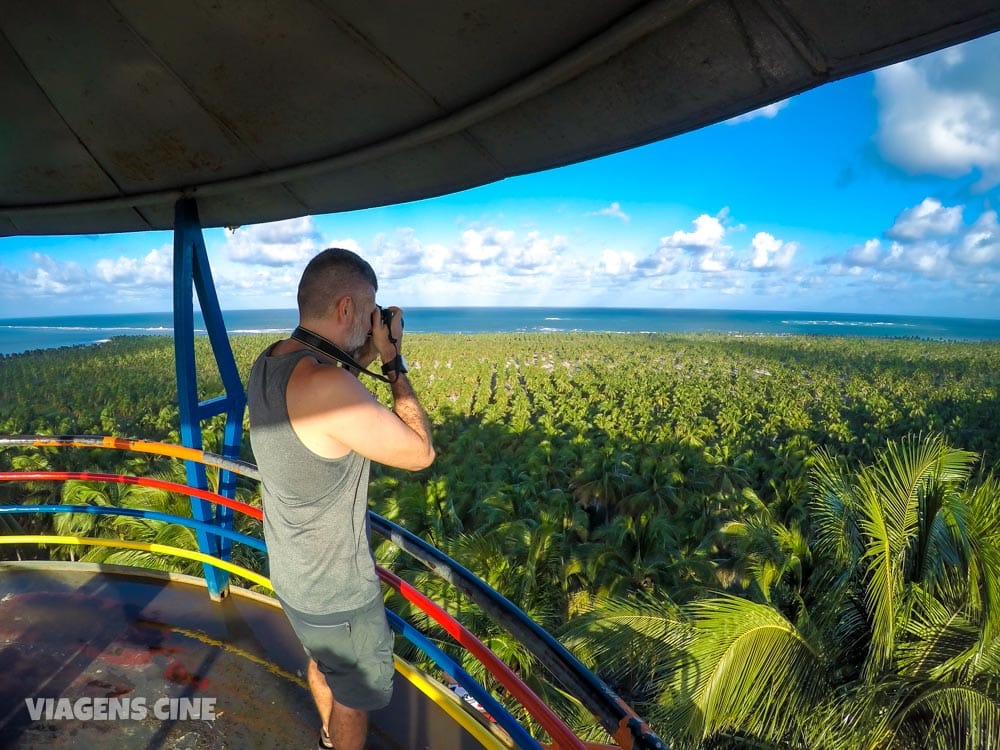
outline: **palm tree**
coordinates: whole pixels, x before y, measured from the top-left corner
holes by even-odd
[[[164,545],[192,551],[199,549],[195,530],[181,524],[131,516],[99,515],[79,513],[56,513],[53,520],[56,533],[62,535],[112,538]],[[192,516],[189,498],[185,495],[139,485],[76,480],[69,480],[63,485],[61,503],[65,505],[92,505],[144,510],[186,518]],[[196,575],[202,575],[202,562],[147,551],[101,547],[82,548],[76,547],[59,548],[53,553],[68,555],[69,559],[82,561],[124,565]],[[232,562],[258,572],[265,569],[265,555],[251,548],[237,545],[233,548]],[[180,484],[186,484],[185,468],[181,462],[170,462],[163,471],[154,473],[152,477]],[[257,537],[261,537],[260,522],[238,515],[234,518],[236,530]],[[206,467],[210,490],[217,491],[219,484],[219,470],[213,467]],[[249,491],[242,487],[237,489],[237,500],[258,505]]]
[[[619,683],[632,679],[640,688],[636,706],[676,748],[789,748],[900,750],[996,748],[1000,742],[1000,484],[992,475],[973,485],[974,454],[951,448],[939,437],[917,437],[890,444],[870,464],[852,472],[842,461],[823,452],[814,467],[810,512],[812,568],[776,562],[772,545],[764,582],[756,582],[757,601],[724,594],[710,595],[679,608],[662,598],[607,601],[572,625],[567,634],[577,648]],[[786,579],[782,606],[759,594],[776,589],[775,576]],[[787,555],[800,555],[799,545],[790,544]],[[772,533],[780,536],[784,527],[777,523]]]
[[[747,490],[743,497],[755,500],[756,511],[746,515],[745,520],[728,522],[723,525],[718,536],[727,555],[717,570],[717,580],[735,579],[738,589],[743,589],[747,597],[759,602],[766,602],[777,606],[801,596],[802,587],[810,570],[812,555],[808,540],[798,523],[784,524],[774,518],[771,509]]]
[[[56,533],[62,535],[110,538],[161,544],[197,551],[197,542],[193,530],[180,525],[130,516],[98,515],[78,513],[56,513],[53,522]],[[66,505],[86,505],[149,510],[187,517],[191,516],[188,500],[157,489],[136,485],[78,480],[68,480],[63,487],[61,502]],[[80,554],[80,561],[126,565],[193,574],[200,572],[200,563],[179,558],[171,558],[145,551],[99,547],[90,547]],[[81,548],[71,547],[63,551],[74,561]]]

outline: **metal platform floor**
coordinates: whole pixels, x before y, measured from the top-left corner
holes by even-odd
[[[0,748],[162,748],[182,750],[236,748],[315,748],[319,722],[305,680],[306,658],[282,612],[267,598],[237,589],[222,603],[212,603],[201,579],[117,567],[60,563],[0,563]],[[446,750],[484,747],[439,706],[452,697],[444,687],[432,699],[397,672],[393,703],[372,715],[368,746],[374,750]],[[28,707],[48,698],[57,699],[130,699],[129,707],[146,706],[146,716],[112,721],[52,716],[33,720]],[[153,710],[163,698],[213,698],[215,719],[160,719]]]

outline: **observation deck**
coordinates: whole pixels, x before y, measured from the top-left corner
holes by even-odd
[[[165,522],[264,552],[262,539],[235,531],[232,525],[135,508],[92,504],[13,504],[0,506],[0,636],[0,744],[5,748],[262,748],[315,746],[320,723],[305,680],[306,657],[276,598],[230,584],[222,597],[212,597],[209,570],[234,574],[268,591],[271,583],[262,574],[200,551],[120,538],[27,533],[51,525],[39,519],[66,513]],[[667,748],[635,713],[544,630],[476,576],[406,530],[372,513],[372,529],[421,562],[523,643],[562,691],[588,709],[616,745],[587,743],[478,638],[442,608],[391,571],[377,566],[378,577],[418,611],[423,621],[433,621],[454,641],[463,657],[450,657],[426,634],[392,610],[386,611],[391,629],[421,653],[421,668],[395,655],[396,679],[391,705],[372,714],[367,747],[376,750],[448,750],[526,748],[530,750],[593,750],[597,748]],[[178,445],[104,437],[0,436],[0,450],[24,448],[104,448],[177,458],[256,479],[255,466]],[[71,479],[152,487],[261,519],[262,509],[200,488],[149,477],[81,472],[0,470],[0,483],[59,482]],[[45,560],[21,560],[22,552],[37,556],[39,545],[69,548],[109,547],[202,562],[206,578],[128,566]],[[489,689],[473,678],[461,665],[477,660],[489,676]]]
[[[235,587],[222,602],[210,601],[203,579],[120,566],[31,561],[0,563],[0,737],[3,748],[241,748],[314,747],[319,721],[304,678],[306,663],[302,650],[275,600]],[[513,746],[467,710],[451,690],[400,660],[392,704],[372,715],[368,747],[380,750],[419,748],[501,748]],[[128,720],[64,718],[69,704],[84,699],[77,714],[102,703],[129,714]],[[211,720],[196,718],[201,710],[213,716]],[[33,720],[31,707],[43,714]]]

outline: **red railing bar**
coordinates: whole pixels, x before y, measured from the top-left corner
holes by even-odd
[[[437,622],[461,645],[476,657],[529,712],[549,734],[558,750],[586,750],[586,746],[563,722],[520,678],[481,641],[454,618],[417,589],[390,571],[377,566],[377,573],[381,579]]]
[[[87,472],[0,472],[0,481],[59,481],[72,479],[88,481],[104,482],[144,486],[184,495],[196,497],[228,507],[258,520],[263,520],[263,511],[259,508],[237,501],[209,491],[191,487],[187,485],[151,478]]]

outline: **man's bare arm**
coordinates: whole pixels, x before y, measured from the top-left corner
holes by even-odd
[[[413,457],[418,465],[403,468],[422,469],[430,465],[434,461],[435,453],[432,441],[430,421],[423,407],[418,400],[406,374],[397,372],[391,384],[393,399],[393,405],[392,410],[406,426],[416,434],[425,448],[425,455]]]
[[[408,470],[420,470],[430,465],[435,457],[431,436],[430,422],[405,373],[398,370],[389,373],[393,402],[392,409],[387,408],[353,375],[344,370],[327,366],[312,369],[313,378],[309,383],[306,403],[299,420],[293,419],[293,425],[301,434],[315,430],[323,437],[314,444],[320,456],[336,457],[351,449],[377,463]],[[383,323],[377,309],[372,321],[372,336],[357,358],[360,364],[370,364],[376,351],[384,363],[393,361],[401,350],[402,331],[401,312],[398,308],[389,308],[394,311],[393,332]]]
[[[408,380],[397,384],[394,390],[394,406],[392,410],[378,401],[358,378],[339,367],[320,364],[307,358],[299,364],[288,389],[287,402],[293,428],[306,446],[323,457],[336,458],[352,450],[378,463],[408,470],[418,470],[429,466],[435,456],[431,441],[429,421]]]

